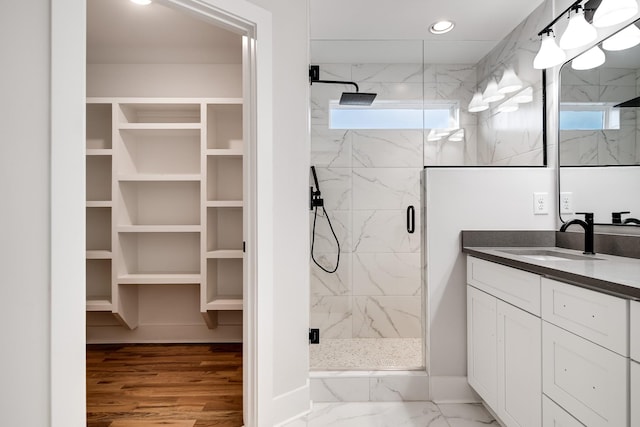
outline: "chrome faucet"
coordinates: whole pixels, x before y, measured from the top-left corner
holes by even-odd
[[[560,232],[565,232],[568,227],[572,225],[577,224],[583,227],[585,236],[584,254],[595,254],[594,249],[594,214],[590,212],[576,212],[576,214],[585,215],[585,220],[578,219],[574,219],[570,221],[563,224],[560,229]]]

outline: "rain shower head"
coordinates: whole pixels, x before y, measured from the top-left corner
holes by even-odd
[[[378,94],[372,93],[360,93],[357,83],[349,81],[319,80],[319,65],[311,65],[309,71],[310,84],[316,83],[335,84],[340,84],[353,85],[357,91],[353,92],[343,92],[339,102],[340,105],[347,105],[370,106]]]

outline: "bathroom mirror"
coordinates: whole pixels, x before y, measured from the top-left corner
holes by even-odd
[[[606,56],[604,64],[590,70],[574,70],[571,61],[564,64],[560,72],[559,97],[559,159],[559,198],[560,214],[563,221],[570,220],[575,212],[594,212],[596,223],[639,226],[635,220],[640,218],[640,126],[638,113],[640,105],[640,44],[623,50],[609,50],[610,45],[626,33],[640,41],[640,30],[638,20],[599,44]]]

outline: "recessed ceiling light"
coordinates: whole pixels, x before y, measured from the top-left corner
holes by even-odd
[[[151,2],[151,0],[129,0],[132,2],[139,5],[149,5]]]
[[[452,30],[455,26],[454,22],[446,20],[442,20],[436,22],[430,26],[429,31],[434,34],[443,34],[448,32]]]

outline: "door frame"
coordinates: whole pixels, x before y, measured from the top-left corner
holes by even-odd
[[[51,0],[51,81],[50,216],[51,220],[50,259],[51,278],[50,289],[50,411],[52,427],[81,427],[86,425],[86,386],[85,191],[86,12],[86,0]],[[248,169],[245,173],[245,238],[248,244],[245,256],[246,272],[244,283],[243,338],[243,390],[245,427],[269,426],[273,416],[273,334],[271,327],[273,320],[273,189],[272,48],[272,28],[271,13],[245,0],[158,0],[163,4],[188,12],[217,25],[243,35],[243,117]]]

